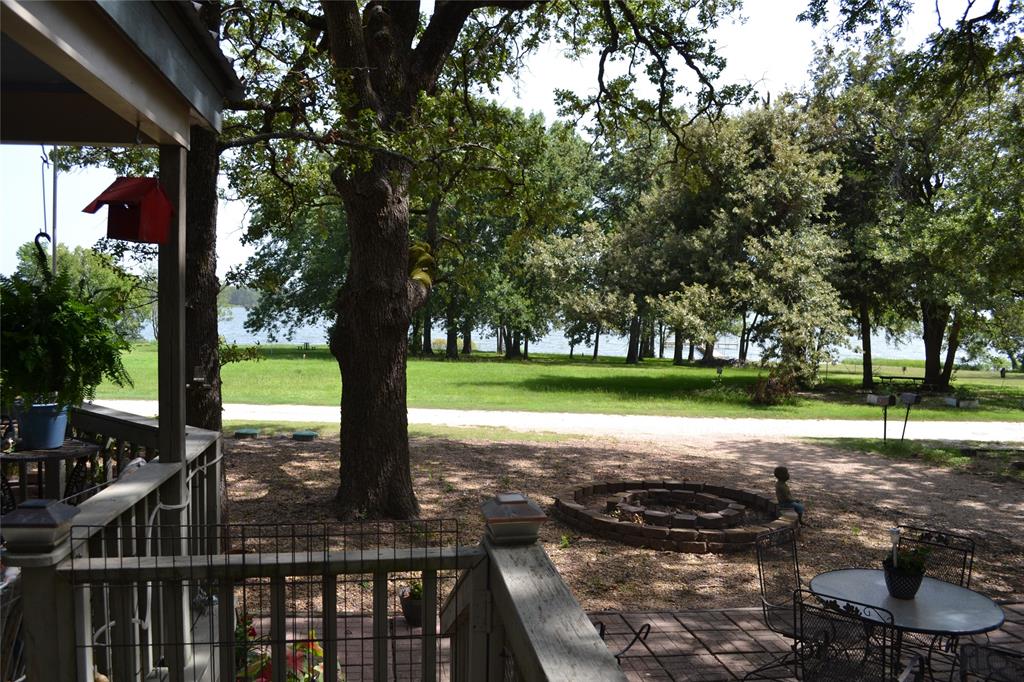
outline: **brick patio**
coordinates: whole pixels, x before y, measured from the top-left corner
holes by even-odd
[[[602,621],[608,630],[606,640],[611,650],[617,651],[626,645],[639,627],[648,622],[653,626],[645,643],[638,643],[622,658],[622,668],[630,682],[637,680],[720,682],[741,679],[744,674],[788,650],[790,642],[765,628],[759,607],[711,611],[653,612],[622,613],[590,613],[591,621]],[[1024,652],[1024,603],[1003,605],[1007,620],[1002,629],[988,634],[988,641],[993,644]]]

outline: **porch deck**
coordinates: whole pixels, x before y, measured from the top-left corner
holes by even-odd
[[[593,623],[603,622],[607,629],[606,643],[614,653],[625,646],[644,623],[652,623],[651,633],[645,642],[638,642],[622,659],[622,670],[629,681],[698,682],[729,682],[742,679],[745,674],[788,650],[788,641],[765,628],[759,608],[737,608],[724,610],[695,610],[668,612],[596,612],[588,614]],[[347,616],[339,620],[339,631],[352,639],[339,642],[339,659],[345,662],[342,669],[348,682],[372,680],[372,648],[369,638],[359,640],[360,634],[372,632],[371,617]],[[418,664],[421,641],[400,617],[391,619],[393,680],[421,680],[421,672]],[[1003,647],[1024,652],[1024,603],[1002,605],[1007,616],[1003,628],[978,639]],[[450,652],[447,639],[439,642],[439,661],[443,664],[438,680],[448,680],[447,668]],[[794,679],[780,676],[775,679]]]
[[[745,674],[789,649],[788,641],[765,628],[760,608],[665,612],[590,613],[591,621],[603,621],[608,629],[607,644],[616,651],[629,642],[636,630],[645,622],[652,623],[652,630],[645,643],[638,643],[622,658],[622,669],[630,682],[641,680],[684,682],[722,682],[742,679]],[[981,641],[1018,651],[1024,652],[1024,603],[1002,604],[1007,620],[1001,629],[976,638]]]

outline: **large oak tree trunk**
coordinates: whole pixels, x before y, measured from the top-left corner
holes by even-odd
[[[186,245],[185,366],[190,379],[186,393],[185,420],[188,425],[220,432],[222,428],[222,405],[217,298],[220,290],[217,274],[216,235],[218,202],[217,185],[220,152],[217,134],[200,126],[192,126],[190,130],[191,148],[186,158]],[[221,523],[229,523],[226,468],[222,463],[218,482]]]
[[[940,389],[946,386],[942,380],[942,370],[941,351],[950,310],[949,305],[923,300],[921,304],[923,335],[922,333],[925,348],[925,372],[924,383],[926,387],[933,389]]]
[[[873,378],[873,368],[871,342],[871,328],[870,313],[868,305],[866,301],[861,301],[859,305],[859,323],[861,336],[862,350],[862,387],[866,389],[872,389],[874,385]]]
[[[222,416],[217,301],[219,282],[216,273],[217,176],[219,171],[219,152],[216,133],[199,126],[191,126],[191,145],[186,164],[186,254],[185,361],[190,381],[186,397],[186,424],[220,432],[222,426]],[[198,374],[204,381],[194,381]]]
[[[683,365],[683,348],[684,342],[682,330],[677,327],[674,332],[674,341],[673,364],[676,365]]]
[[[593,361],[596,361],[598,357],[600,339],[601,331],[601,326],[602,325],[598,324],[595,331],[594,344],[594,348],[592,358]]]
[[[376,157],[370,169],[346,178],[343,166],[336,169],[332,178],[344,201],[348,221],[351,253],[348,275],[336,302],[337,321],[331,337],[331,350],[339,364],[343,384],[341,400],[340,483],[335,500],[340,518],[411,518],[420,511],[412,486],[408,451],[406,388],[406,334],[412,314],[426,295],[425,288],[408,277],[408,184],[411,167],[400,159]]]

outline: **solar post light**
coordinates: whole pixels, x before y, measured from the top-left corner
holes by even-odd
[[[521,493],[515,492],[499,493],[481,505],[481,509],[486,525],[486,537],[495,545],[508,545],[531,544],[537,540],[540,527],[547,518],[539,506]]]
[[[70,531],[72,518],[79,513],[79,509],[56,500],[42,499],[33,499],[24,502],[3,518],[3,531],[8,550],[17,553],[43,553],[51,551],[65,540]]]

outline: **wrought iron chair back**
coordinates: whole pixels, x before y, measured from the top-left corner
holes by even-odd
[[[801,587],[795,532],[792,528],[784,528],[760,534],[755,541],[761,598],[765,623],[771,630],[792,639],[796,634],[793,621],[793,596]]]
[[[974,643],[966,643],[960,649],[960,679],[964,682],[971,680],[983,680],[987,682],[1018,682],[1024,679],[1024,653],[993,646]]]
[[[971,538],[945,531],[905,525],[900,525],[900,548],[922,548],[928,550],[928,556],[926,560],[926,574],[932,578],[964,587],[969,587],[972,573],[975,544]]]
[[[794,596],[794,620],[797,631],[798,678],[804,682],[867,682],[871,681],[886,682],[896,679],[899,664],[896,647],[896,631],[892,613],[880,607],[816,594],[799,589]]]

